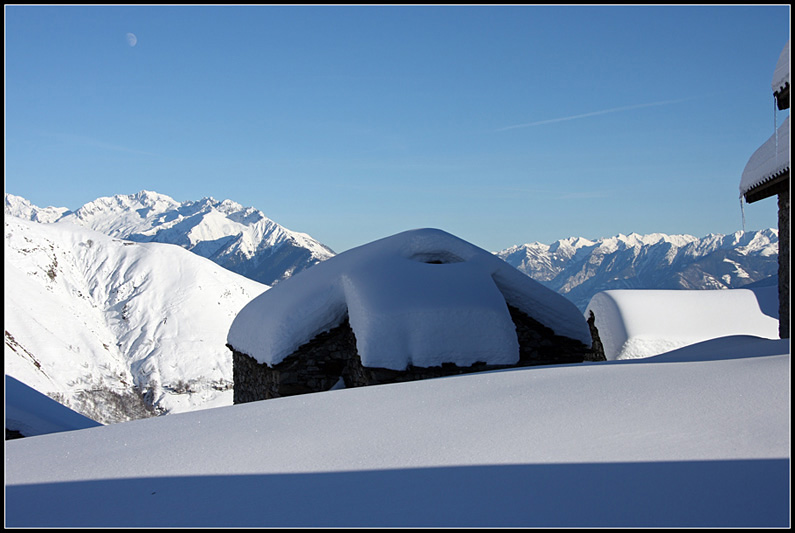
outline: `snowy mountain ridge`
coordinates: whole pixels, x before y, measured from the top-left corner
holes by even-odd
[[[218,405],[231,405],[232,363],[225,341],[229,327],[240,308],[269,287],[238,275],[177,246],[158,243],[134,243],[65,222],[43,224],[5,216],[5,350],[6,373],[92,419],[106,423]]]
[[[712,234],[699,238],[689,235],[669,235],[658,233],[643,235],[634,233],[593,240],[577,237],[560,240],[548,245],[537,242],[510,247],[495,254],[526,274],[572,300],[583,311],[593,295],[603,290],[627,288],[666,289],[715,289],[736,288],[777,275],[778,231],[772,228],[759,231],[739,232],[726,235]]]
[[[41,208],[32,204],[32,203],[23,197],[12,195],[5,193],[5,214],[36,222],[51,223],[56,221],[70,211],[66,208],[51,207]]]
[[[265,284],[271,285],[335,254],[332,250],[305,234],[288,230],[268,218],[260,211],[229,200],[218,201],[210,197],[197,201],[178,202],[166,195],[144,190],[136,194],[97,198],[74,211],[63,208],[38,208],[23,198],[6,194],[4,213],[29,220],[49,223],[57,221],[70,222],[118,238],[139,242],[154,242],[176,244],[237,273]]]
[[[513,246],[494,254],[531,277],[572,300],[583,311],[593,295],[600,291],[619,288],[680,289],[713,289],[736,288],[777,275],[778,232],[775,228],[760,231],[738,232],[726,235],[711,234],[701,238],[684,234],[670,235],[662,233],[616,235],[594,240],[581,237],[572,237],[545,244],[538,242]],[[288,230],[266,217],[261,211],[230,200],[218,201],[212,198],[180,203],[165,195],[150,191],[99,198],[74,211],[56,207],[38,208],[23,198],[6,194],[6,214],[40,222],[68,221],[116,237],[139,242],[159,242],[176,244],[241,275],[271,285],[335,255],[332,250],[305,234]]]

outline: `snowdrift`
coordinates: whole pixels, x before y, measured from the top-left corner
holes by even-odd
[[[101,426],[101,424],[70,409],[10,376],[5,375],[5,429],[20,433],[24,437],[29,437],[46,434],[62,432]]]
[[[216,408],[6,442],[6,525],[10,527],[777,527],[789,526],[790,360],[788,341],[737,337],[690,346],[675,353],[638,360],[524,368],[405,383],[338,390]]]

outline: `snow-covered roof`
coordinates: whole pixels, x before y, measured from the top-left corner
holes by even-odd
[[[774,94],[778,93],[786,87],[790,82],[790,43],[788,40],[781,53],[775,68],[772,81],[772,89]]]
[[[779,176],[790,169],[790,121],[788,115],[777,131],[761,146],[756,150],[747,163],[742,175],[739,189],[741,196],[747,194],[750,190],[767,182]]]
[[[764,286],[752,289],[704,290],[610,290],[598,293],[591,300],[586,310],[586,315],[594,313],[595,323],[607,360],[646,358],[712,339],[740,335],[748,335],[770,339],[779,339],[777,311],[777,286]]]
[[[492,254],[457,237],[438,229],[419,229],[404,232],[346,251],[278,284],[252,301],[238,314],[229,331],[227,344],[262,363],[277,364],[313,337],[340,324],[347,315],[356,338],[358,352],[364,366],[402,370],[408,366],[431,367],[447,362],[467,366],[479,361],[491,364],[514,364],[520,358],[515,328],[505,302],[519,309],[560,335],[591,345],[590,333],[583,316],[569,300],[538,283]]]

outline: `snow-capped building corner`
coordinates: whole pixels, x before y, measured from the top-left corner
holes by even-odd
[[[789,262],[790,244],[790,121],[788,115],[781,125],[777,127],[769,139],[752,154],[742,174],[739,188],[741,199],[751,203],[776,195],[778,200],[779,258],[779,333],[782,338],[789,338],[789,285],[790,267]],[[774,111],[790,109],[790,79],[789,40],[781,52],[773,74],[771,86],[775,103]]]
[[[782,110],[789,108],[790,93],[790,41],[788,41],[784,47],[780,55],[774,71],[773,79],[771,84],[774,96],[776,99],[778,109]]]
[[[788,190],[790,169],[790,117],[786,117],[775,133],[752,154],[745,167],[741,177],[740,188],[740,194],[746,202],[752,203],[777,194],[784,190]]]
[[[780,189],[788,189],[789,183],[790,161],[790,122],[788,116],[779,127],[778,126],[769,139],[752,154],[742,174],[740,185],[740,194],[747,202],[751,203],[779,193]],[[779,110],[790,109],[790,81],[789,40],[781,52],[774,70],[771,86],[775,102],[775,107]]]
[[[342,383],[347,387],[411,380],[497,368],[583,361],[592,359],[590,330],[583,316],[572,302],[523,274],[489,252],[439,229],[418,229],[399,233],[341,253],[271,288],[242,309],[231,326],[227,340],[232,353],[236,403],[329,389]]]

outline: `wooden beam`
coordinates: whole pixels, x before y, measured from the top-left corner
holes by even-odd
[[[780,174],[767,181],[756,186],[751,189],[744,194],[745,199],[747,203],[752,203],[776,195],[785,190],[789,190],[789,184],[790,172],[788,168]]]

